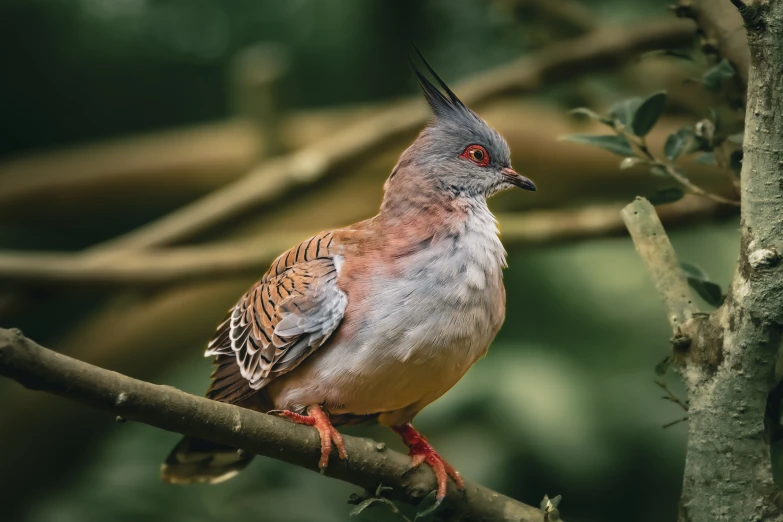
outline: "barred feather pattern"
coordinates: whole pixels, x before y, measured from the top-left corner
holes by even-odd
[[[238,302],[228,313],[207,348],[204,356],[216,356],[216,368],[208,396],[216,400],[237,402],[263,387],[276,377],[292,370],[305,358],[325,343],[340,324],[347,305],[347,295],[336,285],[343,259],[334,231],[329,231],[316,235],[278,257],[267,272]]]

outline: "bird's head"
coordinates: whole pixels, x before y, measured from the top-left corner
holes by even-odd
[[[433,119],[416,140],[403,154],[396,170],[404,168],[435,188],[475,197],[488,197],[500,191],[514,187],[535,192],[536,188],[532,181],[514,171],[511,165],[509,147],[505,140],[481,118],[465,105],[440,78],[419,52],[420,58],[429,72],[442,88],[443,92],[433,85],[415,64],[410,62],[428,104],[433,114]]]

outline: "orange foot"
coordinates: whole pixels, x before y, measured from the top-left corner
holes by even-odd
[[[329,458],[332,448],[332,444],[337,447],[339,457],[343,460],[347,458],[347,453],[344,446],[343,439],[340,433],[334,428],[325,412],[318,405],[308,407],[307,415],[303,415],[289,410],[273,410],[268,413],[282,416],[291,420],[296,423],[315,427],[319,432],[321,443],[321,457],[319,461],[319,468],[324,469],[328,467]]]
[[[424,462],[431,466],[436,476],[437,482],[437,492],[436,501],[439,503],[445,498],[447,485],[448,476],[452,477],[460,490],[464,490],[464,481],[459,473],[439,455],[427,441],[425,437],[418,433],[412,425],[409,423],[399,427],[393,427],[393,430],[401,436],[404,442],[409,449],[409,454],[412,458],[412,468],[418,466]]]

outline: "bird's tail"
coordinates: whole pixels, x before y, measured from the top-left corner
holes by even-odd
[[[248,465],[253,456],[231,447],[222,445],[199,439],[186,436],[177,444],[161,467],[161,475],[165,482],[176,484],[190,484],[199,483],[216,484],[232,478]]]

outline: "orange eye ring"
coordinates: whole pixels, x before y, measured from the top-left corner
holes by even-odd
[[[484,147],[480,145],[474,144],[468,146],[460,156],[470,161],[479,166],[487,166],[490,161],[489,155]]]

